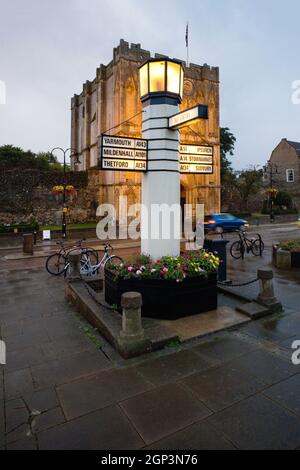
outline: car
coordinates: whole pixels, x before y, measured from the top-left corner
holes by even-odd
[[[246,220],[240,219],[228,213],[223,213],[219,214],[212,214],[205,216],[204,223],[204,227],[206,232],[210,232],[210,231],[218,233],[223,233],[221,232],[229,231],[242,230],[249,226],[248,222]]]

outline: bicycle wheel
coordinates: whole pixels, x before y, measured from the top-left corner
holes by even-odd
[[[67,261],[64,255],[56,253],[54,254],[49,256],[46,261],[46,265],[45,266],[48,273],[54,276],[58,276],[62,274],[65,270],[66,263]]]
[[[240,242],[242,241],[237,241],[233,243],[230,248],[230,252],[231,256],[235,259],[239,259],[243,257],[244,251],[243,244]]]
[[[258,239],[257,239],[253,241],[250,249],[251,249],[252,254],[255,256],[261,256],[264,250],[264,243]]]
[[[121,266],[119,265],[124,263],[124,262],[121,257],[115,256],[111,256],[105,261],[104,265],[104,269],[109,269],[110,266]]]
[[[96,250],[89,248],[85,249],[83,249],[81,255],[81,262],[85,263],[88,262],[91,266],[98,264],[98,254]]]

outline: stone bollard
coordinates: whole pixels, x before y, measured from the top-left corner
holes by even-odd
[[[133,357],[149,350],[150,346],[150,341],[145,338],[144,331],[142,327],[141,309],[142,305],[142,297],[140,293],[132,292],[127,292],[122,295],[121,300],[121,305],[123,310],[122,315],[122,329],[120,332],[118,339],[118,348],[123,357],[130,358],[128,357]]]
[[[31,234],[24,234],[23,237],[23,253],[26,254],[33,255],[33,247],[34,241],[33,234],[29,233]]]
[[[282,309],[282,305],[278,300],[275,295],[274,288],[274,274],[272,270],[264,270],[260,269],[262,270],[258,270],[258,275],[260,290],[257,301],[267,306],[272,310],[277,310]]]
[[[69,265],[68,276],[68,281],[71,282],[77,281],[81,279],[80,270],[80,266],[81,252],[78,250],[73,250],[68,256]]]

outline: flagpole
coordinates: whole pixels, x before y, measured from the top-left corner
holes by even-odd
[[[186,31],[186,40],[187,56],[187,69],[189,66],[189,22],[187,22]]]

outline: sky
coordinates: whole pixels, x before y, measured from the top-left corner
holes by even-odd
[[[174,0],[0,0],[0,103],[1,99],[1,85],[6,87],[6,104],[0,104],[0,145],[11,144],[35,151],[48,151],[57,146],[70,147],[70,100],[73,95],[82,91],[82,84],[88,79],[94,79],[96,68],[102,63],[106,64],[111,60],[113,47],[117,46],[121,38],[129,42],[138,43],[145,49],[186,60],[185,38],[185,28],[188,20],[190,35],[190,61],[199,64],[207,63],[220,68],[221,126],[230,128],[237,140],[233,164],[236,169],[246,168],[250,165],[262,165],[269,159],[271,152],[283,137],[300,142],[300,106],[292,103],[292,83],[300,79],[299,44],[300,1],[295,0]]]

